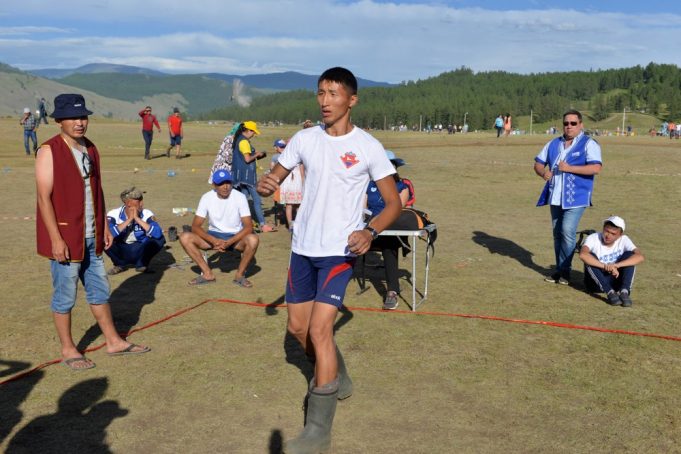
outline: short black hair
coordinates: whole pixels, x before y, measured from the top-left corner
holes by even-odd
[[[619,229],[622,233],[624,231],[622,228],[614,224],[613,222],[605,220],[603,227],[611,227]]]
[[[344,85],[351,95],[356,95],[358,88],[357,80],[356,79],[352,72],[345,68],[339,67],[334,67],[329,69],[328,69],[322,73],[318,80],[318,85],[323,81],[330,81],[339,83]]]
[[[582,113],[576,110],[572,109],[565,112],[564,113],[562,118],[565,119],[566,116],[571,115],[576,115],[581,123],[582,121]]]

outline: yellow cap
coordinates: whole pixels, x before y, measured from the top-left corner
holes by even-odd
[[[256,122],[252,121],[245,121],[243,124],[245,128],[250,130],[254,131],[256,135],[259,135],[260,133],[257,128],[257,126]]]

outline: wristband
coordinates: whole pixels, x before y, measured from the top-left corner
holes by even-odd
[[[364,230],[368,230],[371,234],[372,238],[372,240],[375,240],[379,235],[379,233],[373,228],[369,226],[365,226]]]

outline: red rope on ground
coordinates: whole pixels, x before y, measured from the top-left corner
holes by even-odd
[[[426,316],[454,317],[536,325],[540,325],[568,329],[592,331],[610,334],[618,334],[653,338],[681,342],[681,337],[625,330],[605,328],[548,321],[516,319],[503,317],[482,315],[435,312],[414,312],[410,310],[399,310],[385,311],[379,308],[357,307],[346,307],[349,311],[377,312],[395,314]],[[161,319],[149,323],[121,335],[126,338],[132,334],[152,327],[179,316],[210,302],[226,303],[258,307],[287,308],[285,303],[278,304],[255,302],[249,302],[227,299],[208,299],[187,308],[178,311]],[[62,359],[54,359],[41,364],[32,369],[20,373],[0,382],[0,386],[25,377],[48,366],[62,362]],[[107,344],[103,343],[97,346],[86,349],[84,353],[99,350]]]
[[[119,333],[122,337],[126,338],[132,334],[159,324],[183,314],[197,308],[213,300],[206,300],[193,306],[183,309],[156,321],[147,324],[141,327],[136,328],[126,333]],[[41,364],[30,370],[22,372],[0,382],[0,386],[18,380],[50,365],[61,363],[63,361],[60,357],[59,359],[54,359]],[[105,343],[100,344],[100,345],[86,349],[83,353],[86,353],[99,350],[107,344]]]

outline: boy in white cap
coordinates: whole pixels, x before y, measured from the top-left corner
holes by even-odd
[[[580,259],[585,263],[588,276],[596,283],[601,290],[606,293],[607,303],[613,306],[631,307],[633,303],[630,296],[635,273],[635,266],[644,261],[644,257],[628,236],[623,234],[625,227],[625,222],[620,216],[612,216],[604,220],[602,232],[589,235],[584,242],[579,254]]]

